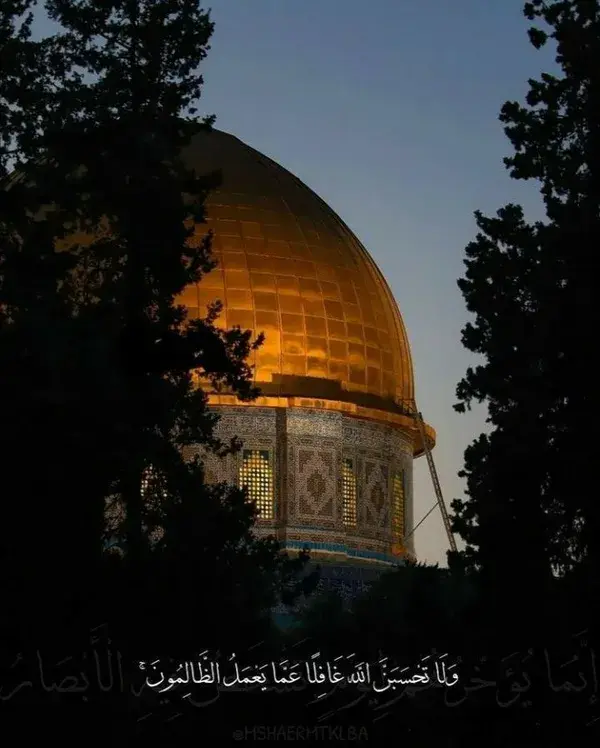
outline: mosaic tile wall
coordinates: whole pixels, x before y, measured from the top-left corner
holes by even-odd
[[[269,453],[273,474],[272,487],[274,504],[273,519],[258,519],[257,533],[274,534],[289,550],[299,550],[307,546],[314,552],[326,553],[331,558],[359,558],[388,563],[398,562],[391,556],[393,478],[400,470],[405,472],[405,534],[413,524],[412,449],[407,437],[390,427],[356,419],[342,413],[296,408],[226,407],[217,409],[221,417],[216,432],[225,440],[237,435],[243,443],[243,451],[220,458],[199,448],[187,448],[185,454],[189,459],[195,454],[202,456],[208,481],[238,484],[244,450],[258,450]],[[344,526],[342,512],[342,464],[344,459],[351,459],[356,479],[356,527]],[[115,529],[123,518],[122,506],[111,500],[107,505],[107,522]],[[408,552],[414,556],[412,536],[406,544]]]
[[[228,407],[216,410],[222,415],[216,432],[225,439],[237,434],[246,450],[269,450],[273,456],[275,509],[273,520],[258,520],[259,532],[273,533],[290,548],[301,548],[306,543],[315,551],[388,561],[393,541],[391,504],[393,475],[403,469],[406,483],[405,532],[412,526],[412,454],[409,439],[390,427],[356,419],[341,413],[295,408]],[[342,520],[342,460],[352,458],[357,481],[357,523],[355,527],[345,527]],[[241,452],[221,460],[213,455],[204,455],[208,479],[216,481],[237,482],[241,465]],[[414,553],[411,539],[407,544],[409,552]]]

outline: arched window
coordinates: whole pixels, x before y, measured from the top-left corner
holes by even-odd
[[[247,488],[248,498],[256,504],[261,519],[272,520],[275,514],[273,472],[269,450],[243,450],[241,467],[239,473],[239,486]]]
[[[344,526],[351,527],[356,525],[357,521],[357,484],[353,460],[348,458],[344,458],[342,466],[342,518]]]

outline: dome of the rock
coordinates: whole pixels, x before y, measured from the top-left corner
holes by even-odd
[[[177,299],[188,308],[188,317],[204,317],[207,305],[218,300],[224,305],[217,324],[225,328],[239,326],[266,337],[251,361],[260,396],[252,402],[240,402],[234,395],[207,391],[210,408],[219,415],[217,434],[224,438],[238,437],[243,448],[222,458],[200,446],[186,448],[187,455],[201,455],[207,480],[244,485],[258,510],[255,532],[275,536],[286,550],[308,549],[321,562],[329,585],[356,588],[376,577],[382,568],[414,557],[413,460],[426,449],[415,414],[414,376],[406,330],[392,292],[371,256],[355,235],[327,204],[290,172],[230,134],[215,130],[197,132],[182,154],[185,164],[199,175],[220,171],[221,183],[206,199],[206,222],[194,228],[199,241],[211,229],[216,267]],[[422,423],[428,448],[435,446],[435,431]],[[86,233],[70,237],[67,243],[92,241]]]
[[[409,344],[400,312],[386,281],[364,246],[328,205],[290,172],[230,134],[214,130],[196,134],[184,152],[184,162],[200,175],[219,170],[222,184],[206,198],[207,223],[197,226],[198,237],[213,230],[213,253],[218,266],[178,299],[188,307],[190,317],[203,316],[207,305],[218,299],[224,304],[219,324],[225,327],[239,326],[265,335],[265,342],[253,356],[255,380],[262,393],[256,402],[243,404],[230,395],[211,393],[210,404],[221,416],[219,428],[223,435],[238,435],[244,444],[240,453],[223,460],[206,455],[207,472],[213,480],[235,481],[247,486],[260,511],[259,527],[274,534],[289,548],[308,547],[315,553],[344,561],[389,562],[412,553],[412,460],[424,450],[414,418],[414,382]],[[430,447],[436,442],[433,429],[425,427]]]

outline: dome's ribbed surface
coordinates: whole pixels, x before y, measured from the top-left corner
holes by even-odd
[[[229,134],[214,130],[197,134],[184,153],[185,162],[201,174],[217,169],[222,171],[222,184],[206,201],[208,223],[197,228],[202,235],[209,228],[214,231],[213,249],[218,266],[195,287],[187,289],[181,300],[189,307],[191,315],[203,314],[206,304],[218,298],[225,304],[220,324],[264,332],[267,340],[255,355],[256,381],[284,391],[286,395],[307,394],[307,383],[313,397],[331,398],[331,388],[325,380],[336,382],[351,397],[403,401],[413,401],[413,373],[408,341],[400,313],[388,286],[368,252],[340,218],[309,188],[278,164]]]

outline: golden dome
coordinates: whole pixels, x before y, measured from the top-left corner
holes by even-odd
[[[224,305],[219,325],[234,326],[265,333],[265,342],[254,355],[255,379],[264,395],[315,398],[348,402],[379,410],[398,412],[401,403],[410,408],[414,397],[413,369],[405,327],[391,291],[369,253],[339,217],[315,193],[284,168],[230,134],[215,130],[198,133],[184,152],[184,161],[199,174],[221,170],[222,186],[210,194],[206,202],[207,223],[197,227],[201,236],[210,228],[214,231],[213,252],[219,266],[183,294],[179,301],[187,306],[191,317],[203,316],[207,304],[219,298]]]

